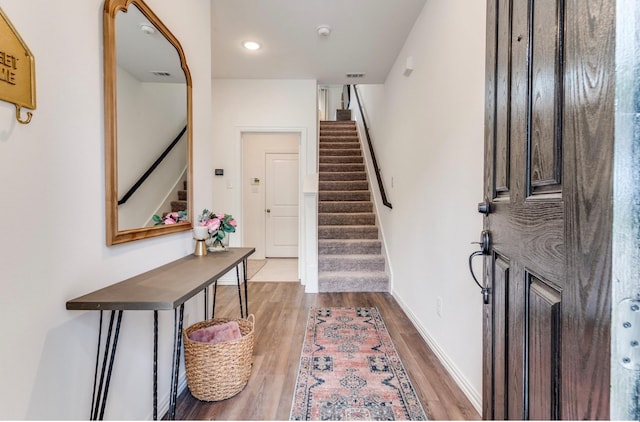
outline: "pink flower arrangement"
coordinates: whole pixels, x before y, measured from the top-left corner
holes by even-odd
[[[152,218],[156,226],[157,225],[168,225],[175,224],[181,222],[186,221],[188,217],[186,211],[180,211],[176,212],[171,212],[164,215],[164,218],[154,214]]]
[[[220,241],[225,238],[226,233],[232,233],[236,231],[237,223],[236,221],[231,215],[223,213],[213,213],[206,209],[204,209],[202,213],[198,218],[198,225],[207,227],[210,239]]]

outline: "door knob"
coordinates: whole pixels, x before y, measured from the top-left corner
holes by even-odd
[[[491,208],[490,203],[488,200],[485,200],[485,201],[478,203],[478,212],[483,214],[487,215],[491,212]]]
[[[479,242],[471,242],[472,244],[476,244],[480,245],[480,250],[481,254],[486,255],[488,255],[490,250],[490,236],[489,231],[485,230],[484,229],[481,233]]]
[[[272,211],[270,209],[266,209],[266,213],[270,213]]]

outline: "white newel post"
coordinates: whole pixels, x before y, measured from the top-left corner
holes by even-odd
[[[318,211],[318,173],[310,175],[306,175],[303,186],[305,225],[305,241],[304,245],[305,263],[302,275],[302,284],[304,284],[306,293],[318,293],[318,237],[317,219]]]

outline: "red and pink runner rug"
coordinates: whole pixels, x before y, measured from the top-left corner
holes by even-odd
[[[426,416],[380,315],[377,309],[372,307],[357,308],[312,308],[309,313],[308,321],[291,411],[290,420],[427,420]]]

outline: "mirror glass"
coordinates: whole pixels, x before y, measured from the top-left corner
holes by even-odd
[[[107,244],[113,244],[185,230],[191,229],[190,189],[191,181],[191,84],[189,73],[180,44],[142,0],[106,0],[105,9],[105,126],[107,185]],[[180,218],[165,219],[168,212]]]

